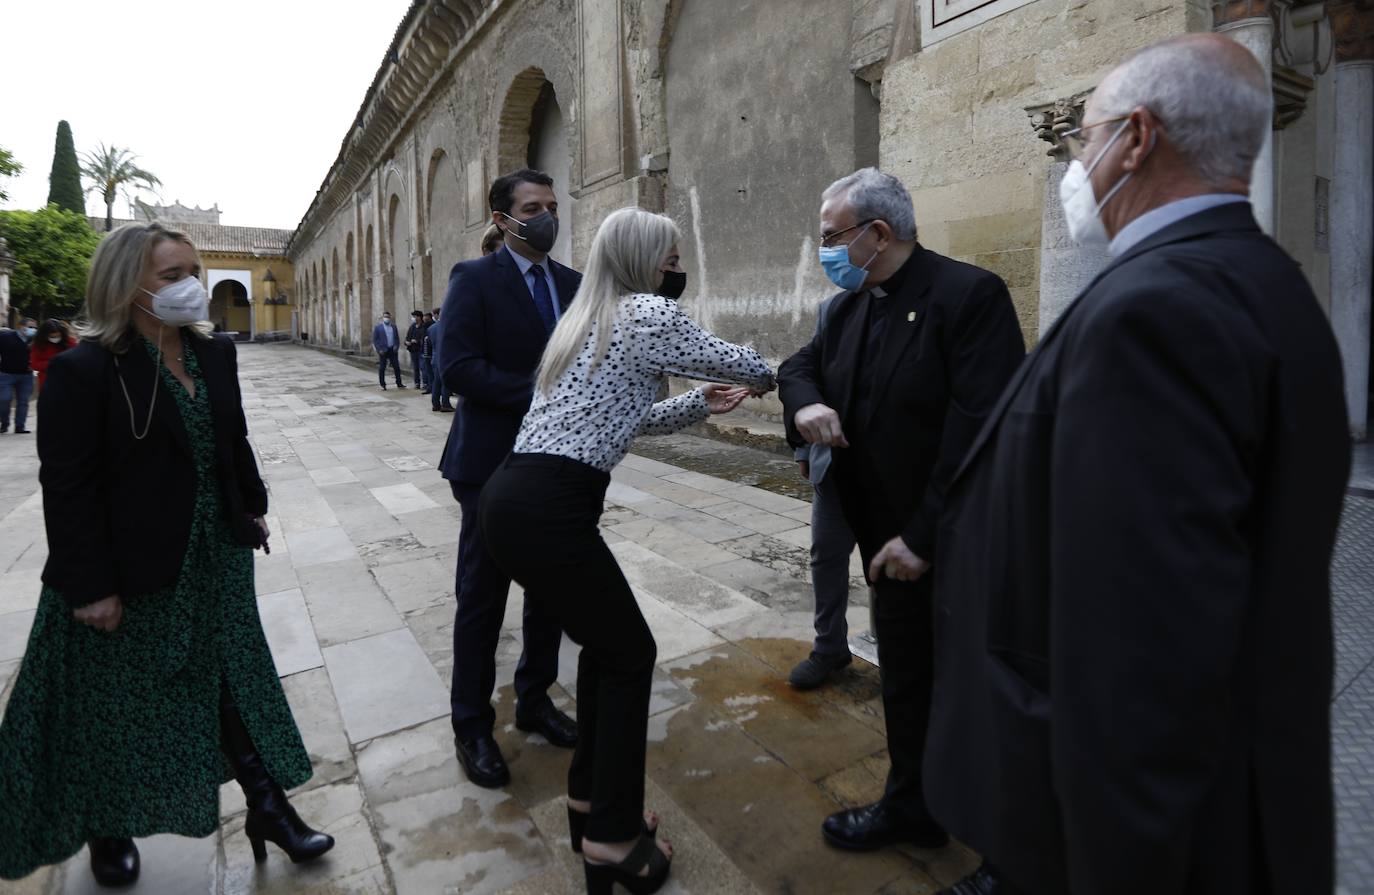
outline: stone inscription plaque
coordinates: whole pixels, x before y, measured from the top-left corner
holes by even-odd
[[[582,165],[582,186],[589,186],[621,173],[623,162],[622,139],[621,45],[620,0],[581,0],[579,7],[579,22],[582,60],[580,108],[576,114],[581,133]]]

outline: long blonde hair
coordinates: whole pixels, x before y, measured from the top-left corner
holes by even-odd
[[[652,294],[660,287],[662,261],[679,239],[679,229],[670,218],[635,207],[616,210],[603,221],[593,241],[584,274],[575,299],[556,327],[545,349],[536,378],[536,390],[547,395],[578,355],[589,338],[595,341],[595,355],[588,371],[589,375],[605,359],[620,300],[630,294]]]
[[[142,278],[151,260],[153,249],[164,240],[180,241],[195,250],[195,246],[184,233],[166,228],[157,223],[131,223],[120,227],[104,238],[95,251],[87,281],[84,315],[75,323],[75,331],[80,338],[97,342],[112,352],[123,354],[133,342],[134,330],[130,318],[131,306],[139,291]],[[210,338],[214,327],[206,320],[188,326],[200,338]]]

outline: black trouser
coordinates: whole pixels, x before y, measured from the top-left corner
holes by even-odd
[[[526,588],[527,598],[552,610],[570,638],[582,647],[578,665],[577,694],[578,741],[569,772],[568,797],[592,802],[585,836],[596,842],[631,841],[642,832],[648,705],[657,647],[629,586],[597,527],[610,476],[576,460],[541,454],[513,454],[487,484],[482,502],[483,527],[492,556]]]
[[[484,488],[481,484],[450,482],[451,490],[461,507],[462,513],[455,578],[457,605],[453,637],[453,666],[451,690],[451,721],[456,736],[464,740],[493,733],[495,713],[490,701],[495,687],[495,660],[511,577],[496,564],[483,542],[478,504]],[[528,715],[549,701],[547,691],[556,681],[561,633],[557,618],[526,595],[523,610],[523,649],[514,676],[517,715]]]
[[[924,800],[922,770],[932,697],[933,677],[933,601],[934,573],[933,568],[915,582],[896,581],[883,576],[874,583],[878,652],[887,744],[891,763],[883,801],[898,814],[916,823],[931,819]],[[846,512],[855,528],[866,577],[873,558],[896,532],[896,526],[883,526],[863,512],[862,501],[846,501]]]
[[[399,387],[403,385],[403,381],[398,359],[398,351],[395,347],[379,352],[378,372],[380,385],[385,386],[385,374],[388,361],[394,370],[396,383]]]
[[[412,367],[414,378],[414,384],[416,388],[420,388],[422,384],[422,372],[421,353],[420,349],[408,349],[412,363]]]

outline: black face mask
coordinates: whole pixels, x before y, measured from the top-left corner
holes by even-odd
[[[526,221],[521,221],[508,214],[502,213],[507,219],[520,227],[521,233],[509,232],[512,237],[524,240],[530,247],[541,253],[547,253],[552,249],[557,239],[559,224],[557,217],[551,212],[546,211]]]
[[[687,276],[685,272],[679,271],[662,271],[663,280],[656,293],[661,296],[675,300],[681,297],[687,287]]]

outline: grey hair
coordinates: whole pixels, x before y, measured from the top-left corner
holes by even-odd
[[[1269,85],[1261,80],[1262,71],[1256,63],[1249,72],[1205,41],[1174,38],[1137,51],[1112,72],[1096,92],[1092,100],[1097,116],[1125,116],[1142,106],[1159,118],[1167,139],[1204,182],[1217,187],[1237,178],[1248,182],[1256,159],[1272,126],[1272,94]]]
[[[857,171],[832,183],[822,194],[822,202],[844,194],[858,221],[877,219],[885,221],[892,229],[895,237],[903,241],[916,240],[917,232],[913,202],[909,193],[899,179],[872,166]]]

